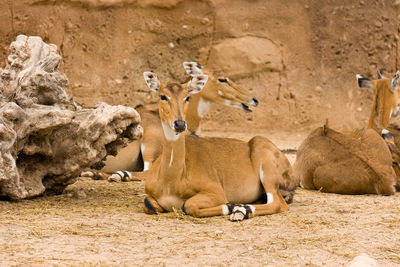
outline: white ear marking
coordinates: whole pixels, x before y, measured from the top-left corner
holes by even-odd
[[[188,91],[190,94],[194,94],[198,93],[202,90],[206,83],[208,79],[208,76],[204,74],[199,74],[201,75],[195,75],[191,76],[193,77],[191,81],[190,80],[187,86]]]
[[[356,74],[356,78],[358,82],[359,87],[362,88],[366,87],[373,88],[374,88],[374,86],[371,81],[367,78],[359,74]]]
[[[184,62],[183,64],[184,68],[187,73],[188,74],[192,76],[195,75],[203,74],[201,70],[202,66],[199,63],[195,62]]]
[[[151,72],[145,72],[143,73],[145,81],[147,85],[150,89],[154,91],[158,91],[160,88],[160,83],[159,79],[155,73]]]

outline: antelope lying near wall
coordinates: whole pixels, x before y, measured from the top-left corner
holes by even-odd
[[[160,119],[157,111],[148,110],[145,106],[140,106],[135,109],[140,113],[142,119],[141,124],[144,129],[144,135],[140,141],[131,143],[125,148],[120,151],[116,157],[109,156],[105,162],[105,166],[101,171],[96,174],[101,179],[105,179],[109,178],[110,181],[119,181],[140,180],[144,177],[139,173],[132,174],[130,171],[147,171],[154,160],[158,158],[162,151],[162,131]],[[258,106],[258,101],[255,97],[251,96],[249,91],[240,87],[227,77],[220,77],[207,70],[203,70],[201,65],[196,62],[184,62],[183,67],[190,76],[204,74],[208,74],[208,82],[202,91],[192,96],[186,111],[186,118],[188,130],[193,133],[199,133],[200,121],[210,109],[212,103],[220,104],[239,109],[246,112],[252,112],[250,106]],[[109,176],[110,172],[114,174]]]
[[[392,79],[383,78],[379,73],[378,79],[372,81],[360,75],[356,76],[360,88],[368,87],[374,89],[373,104],[370,117],[366,131],[351,132],[330,130],[327,124],[322,128],[315,130],[299,147],[294,168],[295,175],[300,179],[303,187],[309,189],[316,189],[325,192],[348,194],[379,194],[390,195],[394,193],[398,178],[395,172],[398,158],[395,158],[397,148],[392,138],[388,138],[388,131],[383,127],[389,127],[390,116],[398,114],[398,88],[400,73],[399,70]],[[382,131],[383,141],[377,133]]]
[[[147,173],[145,184],[146,196],[144,200],[144,212],[151,214],[170,211],[181,208],[186,214],[197,217],[204,217],[222,215],[230,215],[231,220],[236,221],[250,218],[254,216],[272,214],[289,210],[289,207],[280,193],[280,189],[290,192],[294,191],[299,183],[293,178],[291,166],[284,154],[265,137],[254,137],[248,142],[225,138],[202,138],[195,135],[183,133],[187,127],[185,119],[186,110],[193,96],[201,91],[207,80],[207,75],[201,74],[193,76],[192,80],[187,84],[161,84],[157,76],[151,72],[145,72],[144,77],[149,88],[159,93],[159,111],[163,133],[163,148],[161,156],[155,161],[152,167]],[[265,204],[253,204],[263,200]]]
[[[319,190],[323,192],[346,194],[376,194],[391,195],[395,193],[396,175],[392,167],[392,159],[391,154],[386,143],[376,131],[368,128],[360,138],[355,138],[331,129],[326,125],[313,131],[302,143],[297,152],[296,161],[293,167],[295,175],[301,180],[301,184],[304,188],[309,189]]]

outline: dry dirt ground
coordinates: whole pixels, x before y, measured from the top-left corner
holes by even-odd
[[[228,217],[218,217],[198,219],[183,215],[179,210],[174,213],[155,215],[147,215],[142,212],[142,204],[144,196],[144,182],[110,183],[103,181],[94,181],[81,178],[78,182],[68,187],[65,194],[15,202],[0,201],[0,266],[49,266],[53,265],[74,266],[227,266],[342,266],[361,253],[366,253],[382,266],[400,266],[400,193],[390,197],[370,195],[356,196],[347,196],[310,191],[299,189],[289,212],[267,216],[258,217],[238,223],[229,222]],[[282,148],[295,148],[304,137],[304,134],[263,133]],[[248,138],[248,134],[227,134],[232,136],[244,139]],[[220,133],[204,132],[203,135],[223,135]],[[289,154],[290,160],[294,161],[294,154]]]

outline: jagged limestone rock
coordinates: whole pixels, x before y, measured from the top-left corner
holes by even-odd
[[[10,47],[11,52],[5,68],[0,70],[0,197],[15,199],[21,199],[40,195],[44,193],[60,193],[68,185],[74,182],[81,171],[87,167],[102,168],[102,162],[108,154],[115,155],[117,151],[131,141],[139,138],[142,134],[143,130],[139,124],[141,116],[132,108],[121,106],[113,106],[103,103],[98,104],[95,108],[83,108],[67,95],[65,89],[68,84],[67,76],[59,72],[58,68],[61,58],[57,53],[57,46],[44,43],[40,37],[28,37],[20,34]]]

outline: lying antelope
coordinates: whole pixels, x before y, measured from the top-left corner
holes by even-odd
[[[238,221],[258,215],[272,214],[289,210],[289,207],[280,193],[280,189],[293,193],[299,183],[293,179],[291,166],[284,154],[265,137],[254,137],[248,142],[226,138],[204,138],[191,134],[184,133],[187,128],[185,117],[186,111],[193,96],[201,91],[208,79],[207,75],[201,74],[194,75],[191,81],[187,84],[161,84],[155,73],[145,71],[144,78],[149,88],[159,93],[159,112],[163,133],[163,148],[162,153],[147,173],[145,184],[146,196],[144,200],[144,212],[151,214],[170,211],[181,208],[185,214],[197,217],[205,217],[221,215],[230,215],[231,221]],[[253,204],[260,202],[265,204]]]
[[[105,167],[97,174],[102,179],[109,177],[109,181],[117,181],[140,180],[144,177],[138,173],[133,174],[129,171],[147,171],[150,167],[153,161],[158,158],[162,151],[162,131],[160,119],[157,111],[148,110],[145,106],[140,106],[136,108],[142,119],[141,124],[144,129],[144,134],[141,140],[137,142],[133,142],[119,152],[116,157],[109,156],[105,163]],[[196,62],[183,62],[184,70],[190,75],[208,74],[208,82],[202,91],[192,96],[190,101],[187,106],[186,115],[187,126],[189,131],[193,133],[199,133],[200,121],[210,109],[212,103],[220,104],[239,109],[246,112],[252,112],[250,106],[257,107],[258,101],[255,97],[251,96],[249,91],[242,88],[232,81],[227,77],[220,77],[207,70],[203,70],[201,65]],[[114,174],[109,176],[110,172]]]
[[[316,128],[303,142],[298,149],[296,157],[296,161],[293,167],[295,176],[301,180],[301,185],[307,189],[319,190],[323,192],[345,194],[373,194],[392,195],[395,193],[396,175],[392,167],[392,156],[386,143],[376,131],[372,129],[368,129],[358,138],[347,135],[329,128],[326,123],[324,127]]]
[[[357,81],[360,88],[370,87],[374,89],[373,104],[367,130],[355,131],[336,131],[325,125],[324,128],[319,128],[309,135],[307,139],[303,141],[297,152],[296,161],[293,167],[295,176],[300,179],[303,188],[320,190],[324,192],[347,194],[379,194],[390,195],[395,192],[395,186],[399,186],[397,176],[395,171],[398,158],[393,150],[387,149],[395,147],[384,133],[388,130],[382,131],[383,141],[378,134],[384,127],[389,127],[390,117],[398,114],[398,87],[400,74],[398,70],[392,79],[384,78],[378,72],[378,80],[371,80],[361,75],[356,75]]]

